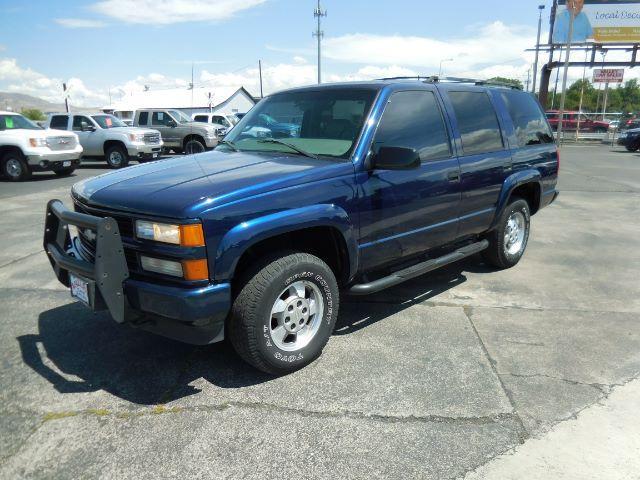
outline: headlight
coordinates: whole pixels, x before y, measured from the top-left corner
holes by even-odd
[[[134,134],[129,134],[129,137],[130,141],[138,143],[140,143],[144,141],[144,134],[136,133],[132,133]]]
[[[178,225],[167,224],[141,220],[136,220],[136,234],[137,238],[160,242],[192,247],[201,246],[205,245],[203,232],[201,224]]]
[[[32,147],[43,147],[47,146],[47,142],[46,138],[31,138],[30,137],[29,142]]]

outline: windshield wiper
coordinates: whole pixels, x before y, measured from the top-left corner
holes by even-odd
[[[223,145],[227,146],[235,152],[239,152],[240,150],[232,141],[226,140],[220,140],[218,143],[218,145]]]
[[[312,158],[317,160],[318,156],[310,152],[304,150],[290,143],[274,138],[266,138],[264,139],[259,139],[257,143],[263,143],[280,144],[286,146],[291,149],[307,157]]]

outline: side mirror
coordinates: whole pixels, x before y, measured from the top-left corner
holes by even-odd
[[[177,123],[172,119],[171,119],[167,121],[167,125],[172,128],[173,128],[177,127]]]
[[[401,170],[418,168],[421,164],[420,156],[416,150],[410,148],[400,147],[381,147],[376,155],[374,155],[372,161],[372,166],[374,169],[389,170]]]
[[[95,126],[91,125],[86,122],[82,121],[84,122],[81,122],[81,131],[86,132],[92,132],[96,130]]]

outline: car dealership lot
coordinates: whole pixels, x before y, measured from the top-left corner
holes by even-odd
[[[543,438],[555,424],[569,422],[640,375],[640,224],[640,156],[605,146],[567,146],[561,153],[560,198],[533,218],[531,239],[522,263],[507,272],[490,271],[476,257],[370,297],[345,299],[335,333],[320,360],[295,374],[277,379],[261,374],[241,362],[227,345],[189,346],[116,324],[105,314],[92,314],[76,303],[54,277],[41,246],[44,207],[48,198],[68,199],[69,186],[79,179],[108,171],[103,163],[86,164],[71,179],[42,174],[23,184],[0,183],[0,323],[3,334],[0,338],[0,477],[94,477],[145,478],[197,476],[221,478],[319,477],[324,478],[459,478],[533,437]]]

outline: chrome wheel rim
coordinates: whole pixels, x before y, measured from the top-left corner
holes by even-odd
[[[526,223],[525,218],[522,212],[518,211],[519,212],[513,212],[508,219],[504,235],[504,248],[506,254],[513,255],[518,254],[523,247],[525,239],[526,227]]]
[[[117,151],[114,151],[109,154],[109,160],[110,164],[114,166],[118,166],[122,164],[122,160],[123,160],[121,153]]]
[[[16,159],[9,159],[6,163],[5,169],[8,175],[13,178],[19,178],[22,173],[22,166],[20,161]]]
[[[311,282],[305,280],[294,283],[284,289],[276,299],[271,310],[270,327],[270,336],[275,346],[284,351],[297,351],[305,347],[311,342],[318,332],[322,321],[324,310],[324,303],[322,294],[319,288]]]

